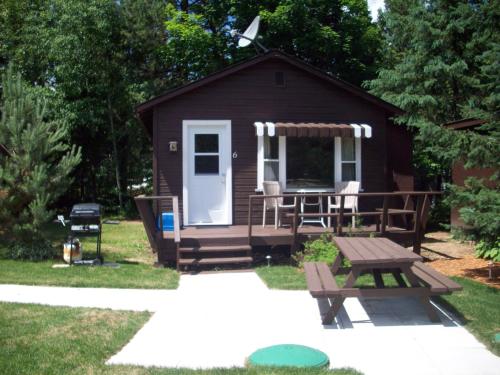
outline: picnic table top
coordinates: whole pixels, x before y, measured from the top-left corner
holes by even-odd
[[[353,265],[371,265],[393,263],[413,263],[417,261],[421,261],[422,257],[410,251],[386,238],[340,237],[335,237],[334,240],[340,251]]]

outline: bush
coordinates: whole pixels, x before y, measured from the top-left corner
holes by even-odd
[[[465,231],[464,235],[479,242],[477,254],[488,254],[499,247],[500,219],[500,191],[496,188],[490,188],[481,180],[474,178],[467,178],[464,187],[456,186],[452,186],[450,196],[448,199],[453,206],[460,207],[459,212],[461,218],[465,224],[469,226]]]
[[[500,261],[500,241],[497,240],[494,244],[491,244],[485,241],[480,241],[475,247],[476,252],[476,256],[480,258],[490,259],[497,262]]]
[[[333,235],[328,233],[323,233],[320,238],[313,241],[308,241],[304,243],[304,250],[296,253],[292,257],[293,259],[302,269],[304,262],[324,262],[331,265],[338,254],[338,250],[333,242]]]
[[[19,259],[26,260],[37,261],[54,258],[55,254],[55,250],[50,242],[44,239],[39,239],[38,241],[26,242],[19,242],[12,244],[9,248],[9,257],[13,259]]]

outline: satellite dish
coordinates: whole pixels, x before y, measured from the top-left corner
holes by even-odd
[[[239,38],[238,47],[245,47],[253,43],[258,53],[259,51],[257,47],[259,47],[262,51],[266,52],[268,51],[262,44],[258,42],[256,38],[258,33],[260,20],[260,16],[256,16],[252,22],[248,27],[243,34],[240,33],[236,30],[231,30],[231,36]]]

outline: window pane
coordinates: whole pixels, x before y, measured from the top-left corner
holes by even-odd
[[[264,136],[264,159],[278,159],[279,157],[279,139],[277,136],[271,137],[267,136]]]
[[[265,161],[264,164],[264,181],[278,181],[279,179],[279,162],[277,161]]]
[[[334,183],[334,167],[333,165],[334,157],[333,153],[334,149],[334,138],[319,138],[288,137],[287,140],[286,156],[287,160],[286,170],[287,178],[287,187],[299,188],[310,187],[332,187]]]
[[[356,179],[355,163],[342,163],[342,181],[355,181]]]
[[[211,152],[215,153],[219,152],[219,145],[218,134],[195,134],[195,152],[198,153]]]
[[[219,174],[219,156],[215,155],[196,155],[195,158],[195,174]]]
[[[341,150],[342,161],[355,161],[355,143],[354,138],[341,138],[342,143]]]

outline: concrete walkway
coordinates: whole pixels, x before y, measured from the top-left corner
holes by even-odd
[[[182,275],[178,291],[89,289],[12,286],[0,286],[0,300],[18,302],[155,311],[154,315],[123,349],[108,360],[107,364],[132,364],[146,366],[200,368],[244,366],[246,358],[257,348],[280,343],[293,343],[311,346],[322,350],[330,357],[331,368],[352,367],[366,374],[499,374],[500,358],[493,355],[466,330],[445,313],[441,311],[442,324],[431,324],[419,304],[412,299],[368,300],[348,299],[335,324],[327,326],[321,324],[317,302],[305,291],[283,291],[269,290],[254,272],[193,275]]]

